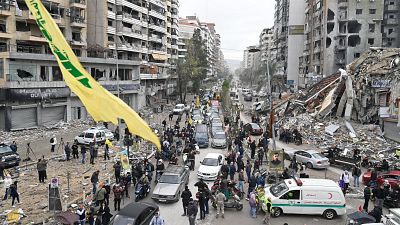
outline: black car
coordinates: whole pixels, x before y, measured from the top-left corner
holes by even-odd
[[[244,124],[244,129],[246,132],[251,134],[252,135],[261,135],[263,132],[263,130],[258,124],[254,123],[249,123],[245,125]]]
[[[7,145],[3,143],[0,143],[0,160],[4,163],[4,167],[7,168],[9,168],[20,165],[19,164],[21,159],[20,158],[19,154],[15,152]]]
[[[109,225],[120,225],[124,224],[124,225],[128,224],[135,225],[149,225],[156,212],[160,209],[159,208],[158,206],[154,204],[146,202],[135,202],[127,205],[113,217]]]

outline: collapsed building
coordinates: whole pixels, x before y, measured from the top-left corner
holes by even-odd
[[[297,128],[303,131],[306,141],[319,145],[323,144],[328,145],[341,143],[348,146],[381,150],[393,147],[392,141],[400,142],[400,49],[388,48],[371,48],[343,69],[341,69],[336,73],[324,78],[304,92],[297,93],[290,97],[275,104],[274,109],[279,117],[278,124],[285,129]],[[376,141],[372,142],[375,145],[371,145],[371,139],[376,137]]]

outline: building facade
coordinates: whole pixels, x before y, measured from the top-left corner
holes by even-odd
[[[400,2],[395,0],[385,0],[384,3],[384,14],[383,18],[382,35],[382,46],[385,47],[399,48],[400,46]]]
[[[359,56],[370,47],[381,47],[383,43],[382,29],[387,32],[386,45],[396,43],[398,38],[390,39],[396,36],[393,20],[384,26],[384,18],[385,6],[394,10],[395,5],[385,4],[385,0],[363,1],[351,1],[345,0],[331,1],[323,0],[319,1],[308,1],[306,8],[306,23],[305,30],[306,38],[304,42],[305,47],[303,53],[299,60],[299,71],[301,75],[301,79],[300,83],[301,87],[305,87],[314,83],[323,77],[335,73],[339,68],[343,68]],[[388,13],[386,17],[395,16],[394,13]],[[386,23],[391,20],[385,20]]]
[[[167,1],[97,0],[50,0],[42,2],[59,27],[82,64],[91,75],[95,79],[113,94],[117,95],[136,111],[146,104],[146,96],[156,96],[160,98],[167,95],[169,87],[174,85],[172,74],[174,67],[174,61],[178,56],[178,0]],[[24,0],[8,1],[0,1],[1,28],[0,33],[0,130],[14,130],[46,126],[50,126],[60,121],[69,121],[75,119],[85,119],[89,116],[79,99],[72,93],[65,83],[58,65],[27,6]],[[171,24],[167,23],[169,18]]]

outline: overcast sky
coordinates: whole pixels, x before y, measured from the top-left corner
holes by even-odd
[[[268,28],[273,26],[273,20],[275,0],[179,0],[180,4],[179,13],[180,17],[185,17],[189,15],[197,15],[202,22],[215,22],[217,33],[221,34],[221,47],[226,60],[227,59],[243,60],[243,50],[248,46],[258,44],[260,34],[263,28]]]

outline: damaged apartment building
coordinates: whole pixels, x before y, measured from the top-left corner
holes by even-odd
[[[306,7],[305,34],[304,49],[303,54],[299,60],[299,71],[300,75],[299,84],[302,88],[309,86],[318,81],[323,77],[335,73],[339,68],[343,68],[359,56],[370,47],[399,47],[399,6],[400,2],[395,0],[336,0],[332,1],[324,0],[309,0]]]
[[[123,7],[121,1],[93,0],[41,0],[45,7],[49,12],[84,67],[101,85],[115,95],[119,95],[121,99],[134,109],[139,109],[146,104],[145,95],[166,95],[172,79],[168,79],[173,69],[173,60],[178,58],[177,46],[178,10],[179,6],[177,0],[160,1],[130,0]],[[48,127],[61,121],[68,121],[76,119],[87,119],[89,116],[79,98],[71,92],[65,83],[58,65],[38,27],[24,0],[1,0],[0,5],[0,130],[16,130],[40,127]]]

